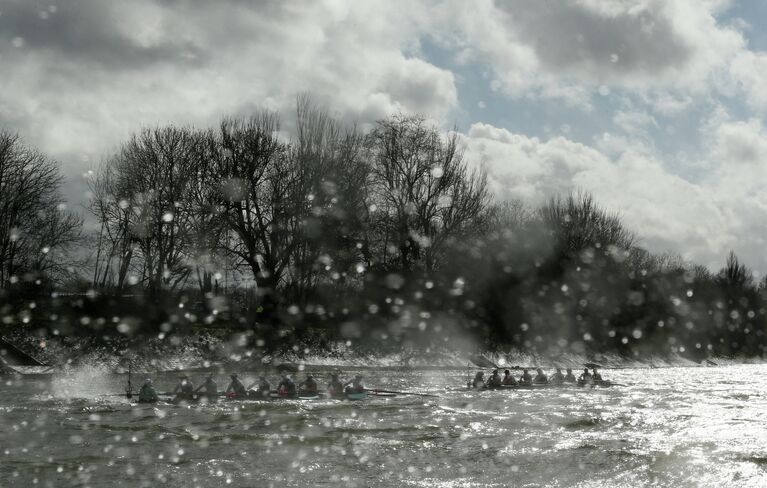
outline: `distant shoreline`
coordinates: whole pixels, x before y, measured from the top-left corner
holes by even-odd
[[[404,353],[364,353],[352,347],[341,345],[325,350],[314,348],[306,354],[286,353],[266,354],[262,351],[241,347],[233,348],[225,342],[216,342],[212,348],[189,342],[174,346],[148,347],[143,351],[137,350],[92,348],[85,344],[74,347],[58,347],[48,359],[44,367],[10,363],[0,356],[1,374],[46,375],[65,373],[84,368],[95,368],[117,374],[127,372],[129,366],[135,374],[182,371],[187,372],[275,371],[286,370],[291,372],[340,370],[381,371],[487,371],[497,368],[514,370],[542,368],[547,371],[558,367],[579,369],[588,363],[594,363],[606,370],[722,367],[749,364],[766,364],[764,358],[708,358],[699,362],[676,355],[626,358],[614,353],[581,355],[567,354],[556,358],[524,351],[514,350],[507,353],[489,352],[471,354],[465,351],[444,349],[436,350],[408,351]],[[471,362],[469,356],[484,358],[485,362]]]

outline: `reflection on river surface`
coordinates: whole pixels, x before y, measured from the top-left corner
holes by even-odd
[[[647,486],[767,486],[767,366],[747,366],[604,371],[604,376],[628,386],[605,389],[551,389],[475,393],[453,389],[465,384],[467,371],[407,372],[365,373],[368,386],[439,394],[439,398],[404,396],[359,402],[337,401],[224,402],[189,407],[171,405],[137,406],[120,397],[97,396],[106,392],[121,393],[126,377],[85,373],[38,378],[5,378],[0,404],[0,486],[203,486],[421,486],[436,487],[481,486],[624,487]],[[155,379],[159,390],[172,387],[174,377],[168,375]]]

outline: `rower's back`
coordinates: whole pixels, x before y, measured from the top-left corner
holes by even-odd
[[[502,382],[503,386],[514,386],[518,384],[516,380],[511,374],[509,370],[505,370],[504,375],[503,381]]]
[[[555,373],[549,378],[549,383],[557,385],[561,385],[565,380],[565,378],[560,368],[557,368]]]
[[[523,369],[523,373],[520,377],[519,384],[521,385],[525,385],[527,386],[532,385],[532,377],[529,373],[527,369]]]
[[[574,383],[576,382],[576,378],[573,373],[571,368],[567,368],[567,373],[565,377],[564,376],[564,381],[568,383]]]
[[[185,377],[181,381],[177,388],[178,392],[182,395],[191,397],[194,393],[194,385],[189,378]]]
[[[502,384],[502,380],[496,369],[490,377],[487,382],[487,387],[492,388],[497,388],[501,386]]]
[[[215,381],[212,376],[206,377],[203,387],[204,391],[207,396],[212,397],[217,396],[218,392],[218,387]]]
[[[158,396],[150,380],[146,380],[142,386],[139,392],[138,399],[139,403],[154,403],[158,401]]]
[[[343,390],[344,386],[337,375],[332,375],[327,387],[328,394],[332,396],[338,396],[343,394]]]

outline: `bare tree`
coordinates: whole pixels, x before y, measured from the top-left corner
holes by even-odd
[[[535,210],[527,206],[521,200],[510,200],[490,205],[487,211],[487,217],[486,221],[489,226],[491,231],[499,229],[520,230],[535,221]]]
[[[167,127],[144,130],[127,141],[115,156],[101,164],[89,182],[92,198],[89,208],[100,224],[93,286],[113,285],[118,293],[124,291],[127,276],[132,268],[152,295],[162,290],[179,288],[194,273],[201,292],[210,292],[215,271],[223,267],[220,242],[225,231],[218,196],[218,181],[209,162],[211,155],[210,132],[201,132],[186,128]]]
[[[228,264],[225,248],[226,234],[228,230],[223,213],[225,208],[221,205],[219,181],[215,166],[211,164],[220,150],[215,144],[215,137],[212,131],[196,133],[199,140],[197,146],[199,153],[197,157],[190,159],[190,164],[187,170],[188,179],[183,199],[180,206],[186,218],[187,253],[201,293],[208,293],[214,290],[214,279]]]
[[[192,233],[195,221],[199,216],[198,207],[189,203],[197,194],[193,187],[200,183],[200,172],[204,165],[203,137],[193,129],[170,127],[145,129],[130,138],[115,156],[101,166],[89,184],[94,196],[89,207],[101,224],[94,277],[94,285],[114,283],[118,292],[123,290],[130,268],[134,269],[151,296],[158,297],[166,290],[172,290],[184,285],[194,267],[195,252],[192,248],[196,242]]]
[[[624,227],[618,215],[610,213],[599,207],[590,194],[586,193],[580,193],[563,198],[557,197],[552,198],[547,205],[543,206],[540,211],[541,218],[550,231],[557,244],[560,253],[564,256],[571,256],[583,250],[590,248],[600,248],[606,250],[613,248],[628,252],[634,245],[636,238],[631,232]]]
[[[366,202],[369,167],[364,157],[364,137],[353,127],[346,130],[323,109],[314,105],[308,96],[298,98],[297,109],[297,136],[291,145],[290,157],[301,182],[301,193],[306,196],[301,229],[302,237],[294,252],[288,278],[291,298],[302,304],[308,300],[310,291],[315,289],[323,282],[345,282],[348,276],[358,274],[352,270],[362,262],[361,246],[366,210]]]
[[[82,222],[80,217],[66,210],[59,189],[63,180],[56,163],[39,152],[24,145],[17,135],[2,131],[0,135],[0,287],[5,287],[20,279],[38,279],[42,277],[50,277],[65,270],[65,252],[80,239]]]
[[[127,276],[134,256],[134,243],[131,232],[135,222],[132,220],[134,214],[130,207],[130,201],[127,197],[133,192],[128,188],[123,188],[128,182],[121,178],[119,156],[104,161],[92,174],[87,182],[92,196],[87,208],[100,224],[99,228],[92,285],[94,288],[103,289],[108,285],[113,287],[118,294],[125,290]]]
[[[734,290],[744,290],[754,288],[754,279],[752,271],[739,261],[733,250],[731,250],[727,258],[725,266],[719,272],[716,277],[717,282],[727,289]]]
[[[307,204],[299,172],[289,159],[288,146],[278,138],[279,120],[275,114],[264,111],[246,120],[226,119],[221,123],[219,131],[209,137],[210,161],[219,180],[219,201],[227,226],[238,238],[232,242],[225,241],[226,250],[241,259],[250,269],[268,308],[271,312],[275,298],[274,292],[291,260],[292,253],[300,241],[300,229]]]
[[[379,122],[374,130],[368,135],[367,144],[372,163],[371,205],[376,209],[371,219],[375,233],[369,237],[369,242],[379,242],[371,258],[378,266],[412,270],[418,265],[429,271],[438,268],[444,247],[462,234],[471,233],[488,206],[489,198],[485,174],[467,169],[456,133],[443,136],[422,117],[399,115]]]

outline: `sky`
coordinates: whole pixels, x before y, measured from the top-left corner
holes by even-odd
[[[212,126],[225,115],[247,115],[260,107],[281,112],[288,133],[297,95],[308,93],[340,119],[364,127],[397,112],[425,114],[442,129],[458,131],[469,163],[485,169],[498,199],[518,199],[534,207],[554,195],[590,191],[603,206],[618,213],[644,246],[655,252],[669,252],[718,270],[731,249],[760,275],[767,273],[767,3],[762,0],[436,0],[410,1],[322,0],[316,1],[70,0],[66,1],[0,0],[0,127],[17,133],[29,144],[58,160],[68,178],[64,191],[73,206],[81,205],[86,188],[83,175],[138,129],[166,124]]]

